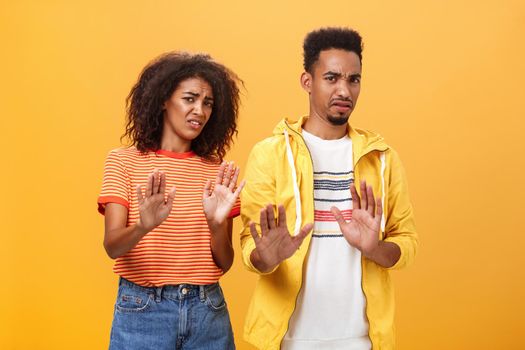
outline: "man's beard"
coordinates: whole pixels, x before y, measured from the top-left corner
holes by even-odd
[[[328,114],[327,119],[332,125],[337,126],[345,125],[347,123],[350,116],[348,116],[350,115],[337,117],[329,115]]]

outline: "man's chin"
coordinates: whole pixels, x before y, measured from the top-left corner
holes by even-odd
[[[339,126],[347,124],[347,123],[349,119],[349,115],[345,116],[344,115],[342,116],[328,116],[327,119],[331,124],[335,126]]]

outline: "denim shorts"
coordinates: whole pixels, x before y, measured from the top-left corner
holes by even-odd
[[[186,284],[157,287],[142,287],[122,278],[120,280],[110,339],[110,350],[131,349],[197,349],[222,350],[235,349],[232,329],[228,312],[223,293],[218,283],[203,286]]]

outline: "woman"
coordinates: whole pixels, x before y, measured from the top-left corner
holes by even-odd
[[[114,270],[120,277],[120,281],[111,334],[110,349],[234,349],[233,333],[223,294],[218,282],[220,276],[229,269],[233,261],[233,250],[231,242],[232,218],[239,214],[238,198],[244,183],[235,188],[240,169],[232,163],[222,161],[237,131],[236,124],[239,102],[238,76],[206,55],[171,52],[161,56],[146,66],[127,98],[127,124],[124,136],[132,142],[130,147],[111,151],[106,160],[103,185],[98,202],[100,212],[105,215],[104,247],[111,258],[116,259]]]

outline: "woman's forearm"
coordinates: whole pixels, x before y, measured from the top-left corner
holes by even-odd
[[[138,223],[132,225],[127,227],[114,229],[105,233],[104,246],[107,253],[110,258],[115,259],[125,254],[134,248],[137,244],[148,231],[143,228],[138,221]]]
[[[224,223],[214,224],[209,225],[211,233],[211,249],[214,260],[217,266],[222,269],[224,273],[229,270],[233,263],[234,255],[234,251],[232,245],[232,219],[227,219]]]

